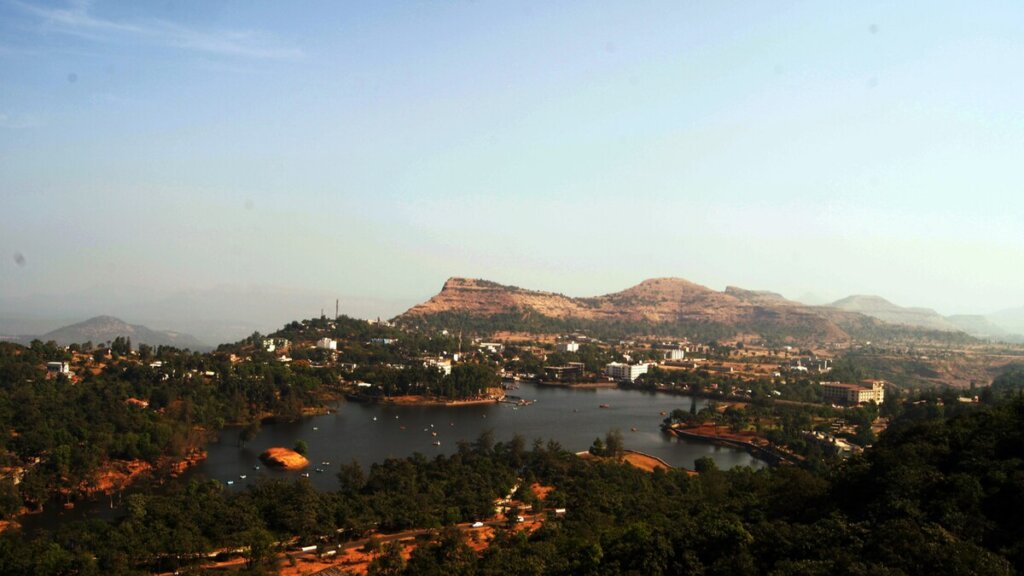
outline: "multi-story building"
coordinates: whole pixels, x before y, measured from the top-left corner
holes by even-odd
[[[830,404],[845,405],[855,405],[873,401],[877,404],[881,404],[884,400],[884,381],[878,380],[865,382],[871,386],[863,386],[855,384],[848,384],[837,382],[821,382],[822,397],[823,401]]]
[[[670,361],[674,361],[681,360],[685,359],[685,350],[681,349],[670,349],[665,352],[665,359]]]
[[[326,337],[317,341],[316,347],[320,349],[331,350],[337,350],[337,341]]]
[[[452,371],[452,361],[443,359],[429,358],[424,361],[424,365],[427,367],[434,367],[440,370],[445,376],[449,376]]]
[[[570,362],[563,366],[544,366],[544,376],[546,380],[561,381],[572,381],[581,379],[584,375],[584,363],[580,362]]]
[[[568,342],[558,343],[555,349],[560,352],[578,352],[579,348],[579,344],[573,340]]]
[[[486,352],[501,354],[504,350],[504,345],[500,343],[485,342],[481,342],[478,346],[479,349]]]
[[[619,381],[625,381],[634,382],[640,375],[648,372],[649,364],[635,364],[637,365],[615,362],[605,365],[605,374],[612,379]]]

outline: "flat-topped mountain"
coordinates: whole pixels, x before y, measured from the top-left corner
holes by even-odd
[[[534,291],[478,279],[450,278],[439,294],[401,314],[395,321],[409,325],[431,325],[488,330],[516,330],[540,332],[556,332],[577,329],[589,329],[616,335],[639,334],[659,334],[719,338],[744,333],[792,341],[839,342],[862,336],[868,338],[883,335],[889,329],[886,323],[859,313],[835,308],[805,306],[774,293],[730,287],[720,292],[680,278],[660,278],[647,280],[623,291],[596,297],[575,298],[549,292]]]
[[[177,332],[153,330],[145,326],[129,324],[113,316],[98,316],[81,322],[54,330],[37,338],[43,341],[56,341],[60,346],[90,341],[96,344],[113,340],[118,337],[130,338],[133,345],[146,344],[153,346],[172,346],[183,349],[201,350],[209,347],[191,335]]]

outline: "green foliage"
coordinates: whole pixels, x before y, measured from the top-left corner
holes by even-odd
[[[822,473],[795,467],[719,470],[710,459],[700,459],[696,478],[677,470],[648,473],[609,460],[588,461],[538,441],[531,452],[523,450],[521,440],[506,443],[483,439],[461,446],[457,454],[429,459],[419,456],[375,464],[365,478],[357,465],[342,467],[339,492],[319,493],[306,482],[261,481],[245,492],[224,491],[217,482],[172,486],[168,493],[130,500],[128,515],[115,522],[70,523],[53,535],[27,540],[17,532],[0,535],[0,573],[111,573],[133,571],[168,571],[189,566],[191,555],[222,546],[249,546],[250,562],[267,557],[267,540],[296,536],[304,543],[357,524],[378,525],[384,532],[470,521],[493,514],[493,502],[524,474],[556,488],[543,507],[566,507],[569,513],[549,520],[533,535],[500,531],[483,553],[472,552],[458,528],[444,527],[418,546],[404,568],[392,546],[383,547],[370,570],[376,574],[522,574],[526,575],[623,574],[964,574],[1009,575],[1024,568],[1024,533],[1019,520],[1024,514],[1024,400],[969,411],[950,419],[918,419],[887,434],[863,455]]]
[[[991,388],[994,395],[1002,397],[1018,394],[1024,390],[1024,369],[1017,368],[1003,373],[996,377],[992,383]]]

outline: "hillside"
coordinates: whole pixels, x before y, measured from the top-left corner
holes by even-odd
[[[395,321],[407,325],[433,325],[483,331],[505,329],[546,333],[580,329],[611,336],[648,334],[671,335],[705,338],[725,338],[740,334],[757,334],[773,340],[800,342],[840,342],[855,338],[879,338],[891,330],[887,324],[859,313],[837,309],[807,306],[788,300],[777,294],[730,287],[721,292],[678,278],[650,279],[623,291],[596,297],[576,298],[554,293],[528,290],[478,279],[450,278],[439,294],[401,314]],[[901,327],[897,332],[903,334],[908,331]]]
[[[134,347],[144,343],[153,346],[172,346],[183,349],[204,350],[210,347],[191,335],[177,332],[155,330],[139,325],[131,325],[117,318],[109,316],[98,316],[81,322],[54,330],[37,337],[43,341],[56,341],[60,346],[90,341],[96,344],[113,340],[119,336],[130,338]]]
[[[832,303],[831,306],[842,310],[864,314],[891,324],[899,324],[943,331],[956,331],[960,329],[944,317],[933,310],[925,308],[912,308],[898,306],[878,296],[870,295],[854,295]]]
[[[1011,342],[1021,341],[1021,337],[998,320],[999,313],[988,316],[976,315],[959,315],[943,316],[931,309],[915,307],[903,307],[892,303],[882,297],[871,295],[854,295],[832,303],[830,307],[849,312],[855,312],[893,324],[949,332],[961,331],[973,337]],[[1024,324],[1020,324],[1020,331],[1024,331]]]
[[[1022,338],[1019,334],[1014,334],[995,323],[987,317],[982,315],[953,315],[945,318],[959,329],[975,337],[1004,341],[1005,342],[1020,342]]]
[[[994,324],[999,328],[1016,335],[1024,335],[1024,307],[1003,310],[987,315],[985,319]]]

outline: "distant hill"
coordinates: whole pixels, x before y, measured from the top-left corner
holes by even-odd
[[[61,345],[91,341],[95,344],[114,340],[118,336],[130,338],[134,347],[144,343],[153,346],[172,346],[183,349],[204,350],[211,348],[191,335],[177,332],[155,330],[139,325],[131,325],[117,318],[109,316],[97,316],[84,321],[57,329],[37,337],[44,342],[52,340]]]
[[[619,336],[648,334],[685,336],[706,339],[726,338],[740,334],[755,334],[777,341],[808,342],[843,342],[853,338],[876,339],[886,337],[967,337],[962,334],[938,333],[913,327],[895,327],[861,313],[832,308],[801,305],[774,293],[730,287],[721,292],[678,278],[650,279],[623,291],[597,297],[575,298],[555,293],[534,291],[478,279],[450,278],[439,293],[424,303],[413,307],[395,319],[400,324],[415,326],[455,327],[482,332],[508,330],[547,333],[584,330],[596,335]]]
[[[1016,308],[1003,310],[987,315],[985,319],[1000,328],[1018,336],[1024,335],[1024,307]]]
[[[832,303],[831,307],[851,312],[856,312],[870,316],[891,324],[899,324],[943,331],[956,331],[960,328],[935,311],[927,308],[911,308],[898,306],[881,297],[872,295],[854,295]]]
[[[973,336],[981,338],[1011,342],[1020,342],[1024,337],[1014,333],[998,325],[987,317],[982,315],[953,315],[945,318],[951,323],[956,326],[961,330]]]
[[[881,297],[872,295],[854,295],[832,303],[831,307],[851,312],[857,312],[892,324],[918,327],[931,330],[952,332],[960,331],[977,338],[1014,342],[1018,342],[1024,340],[1018,333],[1024,333],[1024,309],[1020,309],[1020,321],[1016,329],[1012,328],[1014,311],[1005,311],[1005,326],[995,320],[1000,313],[991,316],[975,315],[959,315],[943,316],[931,309],[914,307],[901,307]]]

